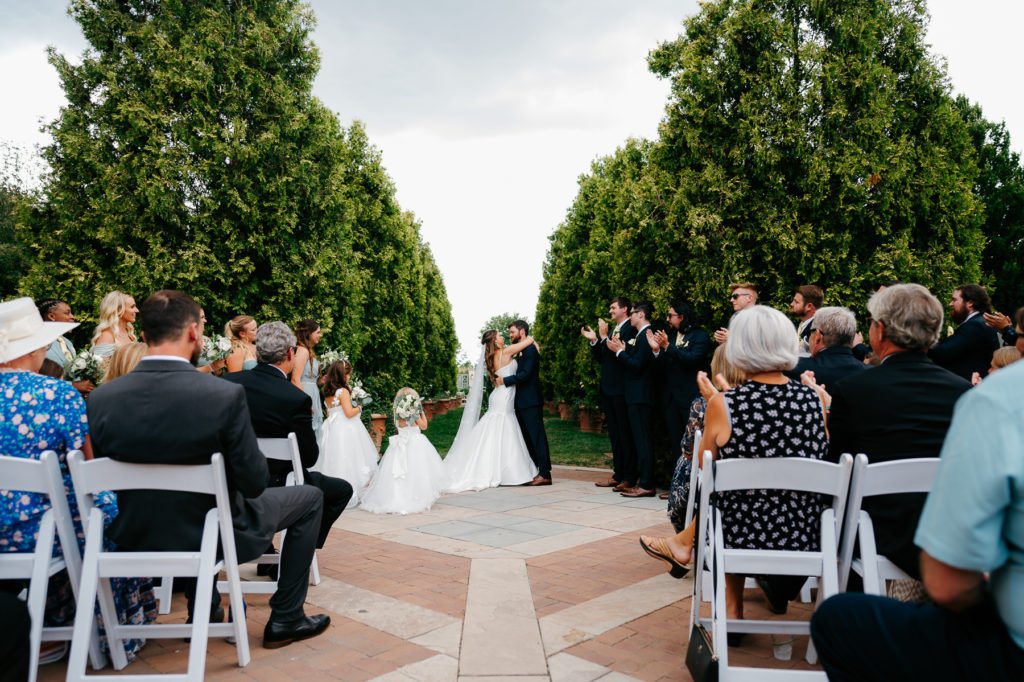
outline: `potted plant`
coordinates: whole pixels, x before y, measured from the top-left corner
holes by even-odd
[[[586,433],[601,433],[603,422],[603,413],[597,408],[583,404],[578,406],[580,431]]]
[[[387,415],[373,413],[370,418],[371,424],[371,436],[379,452],[385,435],[387,420]]]

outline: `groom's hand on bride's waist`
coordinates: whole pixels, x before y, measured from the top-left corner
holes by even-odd
[[[495,385],[498,386],[504,385],[504,381],[502,376],[499,375],[495,377]]]

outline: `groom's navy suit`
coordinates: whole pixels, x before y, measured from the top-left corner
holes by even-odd
[[[646,331],[650,326],[646,324],[615,358],[625,369],[625,400],[627,404],[630,428],[633,438],[636,459],[634,468],[638,472],[635,485],[646,490],[654,490],[654,460],[651,430],[651,422],[654,399],[654,380],[655,358],[646,337]]]
[[[535,345],[530,345],[520,353],[516,374],[503,378],[504,386],[517,386],[514,404],[516,416],[529,452],[539,471],[539,475],[546,479],[551,479],[551,468],[548,444],[543,422],[542,410],[543,400],[539,378],[539,353]]]

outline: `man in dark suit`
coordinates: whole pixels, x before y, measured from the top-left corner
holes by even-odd
[[[633,302],[630,323],[637,331],[636,336],[627,343],[619,339],[609,339],[607,343],[609,350],[615,354],[615,358],[626,370],[624,395],[628,408],[629,422],[636,454],[637,480],[635,487],[622,491],[621,495],[629,497],[651,497],[655,495],[654,478],[654,458],[651,431],[651,420],[654,401],[654,355],[650,345],[654,332],[648,337],[652,307],[648,301]]]
[[[293,362],[296,337],[284,322],[276,321],[261,325],[257,331],[255,344],[258,364],[251,370],[228,374],[223,378],[244,388],[251,421],[258,438],[285,438],[290,433],[296,433],[305,482],[320,489],[324,495],[324,509],[316,546],[321,549],[333,524],[348,504],[353,492],[351,485],[342,479],[307,470],[316,463],[319,456],[318,446],[312,426],[312,402],[310,396],[289,381]],[[285,485],[287,475],[293,471],[290,463],[271,459],[267,462],[269,473],[267,487],[276,487]]]
[[[689,413],[692,402],[699,394],[696,374],[704,368],[707,354],[711,347],[711,338],[705,330],[696,326],[696,316],[692,304],[679,300],[670,306],[667,319],[671,329],[668,333],[661,331],[654,333],[659,348],[655,351],[658,371],[663,374],[662,406],[669,436],[669,443],[677,458],[681,451],[680,446],[689,418]],[[675,459],[670,464],[675,467]]]
[[[816,383],[825,386],[828,391],[843,377],[865,371],[868,366],[855,358],[852,349],[853,341],[857,331],[855,315],[849,309],[840,307],[823,307],[816,312],[814,319],[814,328],[809,337],[811,357],[800,358],[794,369],[783,372],[792,379],[799,380],[802,373],[809,370],[814,373]]]
[[[865,453],[871,463],[913,458],[938,457],[958,398],[972,386],[968,381],[936,365],[924,352],[934,344],[940,332],[943,318],[942,305],[925,287],[915,284],[900,284],[875,293],[867,304],[872,318],[869,334],[872,349],[883,361],[878,367],[845,377],[829,390],[832,397],[829,414],[830,457],[834,462],[844,453]],[[872,517],[878,551],[910,575],[919,578],[918,550],[913,539],[925,498],[925,494],[902,494],[866,498],[863,507]]]
[[[952,320],[958,324],[955,331],[944,343],[936,345],[927,353],[934,362],[969,381],[975,371],[983,378],[989,370],[993,353],[1000,345],[998,333],[984,322],[984,313],[991,313],[991,302],[986,290],[978,284],[966,284],[954,290],[949,304]]]
[[[543,400],[539,377],[539,352],[535,346],[530,345],[520,353],[516,374],[505,377],[497,376],[497,385],[517,386],[514,405],[516,416],[529,452],[540,472],[527,486],[552,485],[551,467],[548,443],[543,422],[542,408]],[[508,326],[511,340],[514,344],[529,335],[529,324],[523,320],[516,320]]]
[[[602,319],[598,319],[598,333],[587,327],[581,329],[581,334],[590,341],[591,354],[600,365],[601,408],[604,413],[613,455],[613,475],[594,484],[599,487],[611,487],[618,492],[634,487],[636,480],[635,456],[628,420],[628,411],[624,396],[625,370],[615,359],[614,354],[608,350],[609,324]],[[618,297],[611,300],[609,314],[614,326],[610,336],[628,343],[635,335],[635,331],[629,321],[630,302],[624,298]]]
[[[303,609],[308,583],[308,575],[322,512],[322,492],[310,485],[266,489],[267,462],[258,449],[242,387],[196,371],[194,366],[202,349],[203,333],[199,307],[187,294],[164,289],[148,297],[141,309],[141,330],[148,346],[148,354],[132,372],[94,390],[87,405],[94,454],[127,462],[162,464],[207,464],[215,451],[224,456],[238,561],[251,561],[264,551],[277,531],[288,529],[283,547],[278,588],[270,600],[271,614],[264,633],[264,647],[274,648],[321,634],[330,623],[329,615],[306,616]],[[194,550],[199,547],[206,512],[216,504],[211,496],[192,493],[128,489],[117,494],[120,512],[107,531],[108,537],[124,550]]]

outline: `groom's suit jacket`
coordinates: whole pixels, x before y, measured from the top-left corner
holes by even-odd
[[[516,373],[504,378],[504,386],[517,386],[514,404],[515,409],[522,409],[532,407],[539,407],[543,405],[543,399],[539,377],[539,369],[540,359],[538,350],[534,345],[530,345],[520,353]]]
[[[291,383],[281,370],[269,364],[258,364],[252,370],[230,373],[225,376],[224,380],[240,385],[245,389],[245,395],[256,436],[262,438],[284,438],[293,431],[297,437],[302,465],[306,469],[312,468],[319,456],[319,450],[312,424],[312,401],[309,395]],[[283,480],[292,470],[291,463],[273,460],[267,462],[275,484],[283,484]]]
[[[277,507],[262,495],[267,478],[267,463],[258,448],[242,387],[198,371],[186,362],[144,359],[133,371],[92,391],[87,406],[94,455],[126,462],[157,464],[208,464],[213,453],[220,452],[224,458],[238,559],[243,562],[259,556],[272,540],[277,524]],[[193,550],[199,548],[206,511],[215,506],[214,496],[195,493],[146,490],[118,491],[119,513],[107,531],[107,536],[120,547],[135,550]]]

